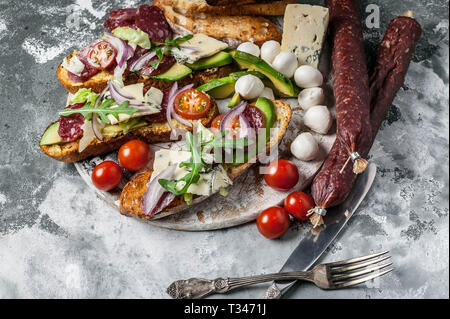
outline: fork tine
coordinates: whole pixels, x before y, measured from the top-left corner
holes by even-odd
[[[372,254],[355,258],[345,260],[336,262],[328,263],[327,266],[333,267],[345,265],[349,264],[363,261],[377,257],[388,253],[390,251],[382,251],[384,252],[376,253]]]
[[[392,262],[384,264],[380,265],[379,265],[375,267],[371,267],[360,271],[354,272],[349,273],[344,275],[333,277],[331,278],[332,282],[336,282],[356,277],[382,269],[392,265]]]
[[[376,273],[369,275],[356,279],[341,283],[337,284],[333,286],[333,289],[339,289],[341,288],[353,286],[367,281],[381,276],[386,274],[394,270],[394,268],[389,268],[391,269],[388,269],[379,273]]]
[[[388,256],[384,256],[386,257],[370,260],[369,260],[363,263],[352,264],[348,266],[342,267],[335,269],[331,269],[331,274],[338,274],[358,269],[374,264],[381,262],[392,257]]]

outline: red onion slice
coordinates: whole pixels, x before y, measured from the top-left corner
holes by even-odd
[[[119,105],[125,101],[129,101],[134,100],[134,98],[130,96],[126,95],[128,94],[121,89],[123,88],[121,88],[112,81],[110,79],[108,82],[108,88],[111,96],[115,101],[117,105]]]
[[[130,65],[130,71],[139,71],[149,60],[153,58],[156,54],[154,51],[150,51],[143,55],[135,61]]]
[[[243,113],[247,105],[247,101],[242,101],[242,102],[227,112],[223,119],[220,121],[219,130],[224,132],[226,128],[231,128],[232,126],[232,121],[238,116]]]
[[[179,83],[175,82],[169,92],[168,97],[168,105],[166,111],[166,119],[171,130],[171,133],[170,138],[173,139],[177,139],[176,129],[175,128],[172,123],[172,117],[173,101],[175,96],[178,89],[178,84]]]
[[[96,138],[100,141],[103,141],[103,134],[102,136],[101,130],[104,126],[104,125],[101,121],[101,124],[98,119],[98,115],[97,114],[93,114],[91,122],[92,124],[92,129]]]
[[[134,51],[124,40],[120,39],[109,33],[105,33],[105,37],[107,38],[107,41],[111,43],[117,51],[116,60],[118,64],[119,67],[122,67],[126,60],[131,57],[134,53]],[[130,48],[131,49],[133,54],[131,54]]]
[[[189,46],[181,45],[180,44],[180,49],[184,52],[188,54],[192,54],[198,52],[199,50],[198,48]]]
[[[171,165],[164,170],[159,174],[149,183],[146,191],[143,196],[141,200],[141,206],[145,215],[149,216],[153,216],[163,210],[175,197],[175,195],[167,191],[159,184],[158,179],[171,179],[173,176],[177,165]]]

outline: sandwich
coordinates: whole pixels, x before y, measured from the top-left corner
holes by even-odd
[[[250,168],[256,161],[259,155],[265,154],[271,149],[278,147],[288,127],[292,114],[290,106],[281,100],[270,100],[261,96],[255,103],[249,104],[244,101],[216,119],[212,123],[211,128],[207,128],[199,123],[196,127],[194,134],[188,131],[182,144],[169,149],[162,149],[155,152],[154,157],[153,168],[140,173],[127,183],[122,191],[120,199],[120,212],[124,215],[148,220],[161,218],[181,211],[217,193],[226,196],[226,188],[232,184],[234,180]],[[208,153],[213,148],[213,154]]]

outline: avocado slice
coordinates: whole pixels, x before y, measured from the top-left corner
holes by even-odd
[[[240,94],[236,92],[233,96],[228,106],[229,107],[231,108],[235,106],[241,102],[241,98]]]
[[[42,136],[40,142],[40,146],[57,144],[63,142],[65,141],[59,136],[58,132],[59,126],[59,122],[55,122],[48,127]]]
[[[273,127],[273,126],[276,121],[276,117],[277,117],[274,105],[272,101],[264,97],[259,97],[256,102],[255,105],[263,114],[265,119],[265,127],[269,129]]]
[[[230,53],[234,60],[238,63],[240,67],[250,70],[250,71],[255,70],[260,72],[270,79],[274,86],[280,94],[286,97],[293,97],[297,96],[300,90],[297,86],[292,83],[292,81],[269,65],[268,63],[261,59],[255,56],[238,50],[235,50],[230,52]]]
[[[221,51],[213,56],[201,59],[192,64],[190,64],[186,63],[186,67],[187,66],[193,70],[201,70],[214,67],[218,67],[230,64],[234,61],[233,60],[230,54],[226,52]]]
[[[187,76],[192,73],[192,70],[188,67],[184,65],[176,63],[170,69],[165,72],[155,76],[150,76],[150,78],[152,78],[164,81],[176,81],[181,79]]]

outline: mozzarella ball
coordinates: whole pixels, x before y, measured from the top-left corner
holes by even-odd
[[[268,87],[265,87],[263,91],[260,95],[260,97],[264,97],[268,99],[273,100],[275,99],[274,94],[272,89]]]
[[[301,65],[295,72],[294,79],[297,85],[301,88],[309,88],[321,86],[323,82],[323,77],[320,71],[317,69],[311,66],[307,65]]]
[[[247,100],[254,99],[260,96],[264,89],[264,85],[262,81],[257,77],[253,75],[247,75],[240,77],[237,81],[235,85],[235,92],[239,93],[241,97]]]
[[[274,59],[272,65],[272,67],[287,77],[291,79],[294,74],[294,73],[297,68],[298,64],[297,57],[291,52],[280,52]]]
[[[333,122],[332,116],[330,112],[326,106],[322,105],[316,105],[318,106],[313,106],[308,109],[305,113],[303,119],[304,124],[312,130],[321,134],[327,134],[332,125],[332,120]]]
[[[313,88],[308,88],[303,90],[299,93],[298,98],[299,106],[304,110],[306,110],[311,107],[314,106],[323,104],[323,103],[325,99],[324,92],[322,88],[315,87]]]
[[[315,159],[319,154],[319,147],[317,142],[311,133],[305,132],[300,134],[295,138],[290,147],[291,153],[298,159],[304,161],[309,161]]]
[[[260,51],[259,47],[255,44],[251,42],[244,42],[237,47],[237,50],[259,57],[260,53]]]
[[[272,40],[268,41],[266,41],[261,47],[261,58],[268,63],[271,64],[275,58],[280,52],[281,50],[281,46],[279,42]]]

